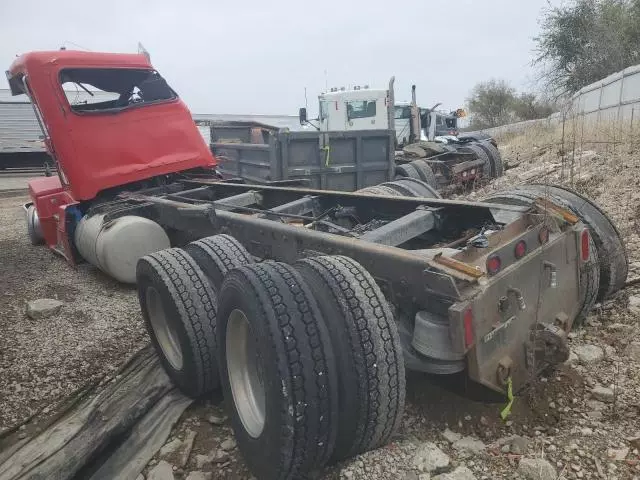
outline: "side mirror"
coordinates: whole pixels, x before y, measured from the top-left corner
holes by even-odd
[[[307,123],[308,122],[307,117],[307,111],[305,107],[299,109],[299,120],[301,125],[303,125]]]

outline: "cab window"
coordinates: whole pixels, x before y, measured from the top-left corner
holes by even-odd
[[[113,113],[136,106],[140,106],[173,100],[178,97],[157,71],[149,69],[112,68],[79,68],[62,70],[60,74],[60,82],[66,97],[72,110],[78,113],[95,113],[108,112]]]
[[[361,118],[368,118],[376,116],[376,101],[368,101],[354,101],[346,102],[347,116],[348,120],[356,119]]]

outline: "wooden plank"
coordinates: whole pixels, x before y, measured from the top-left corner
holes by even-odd
[[[105,463],[102,453],[118,451],[118,446],[123,442],[139,440],[140,432],[155,433],[156,439],[144,453],[150,459],[155,452],[149,452],[156,445],[163,445],[157,432],[168,432],[158,412],[171,410],[173,417],[179,409],[181,414],[190,402],[177,393],[161,366],[152,348],[148,346],[139,351],[121,370],[118,378],[89,394],[46,429],[17,448],[8,458],[4,455],[0,465],[0,480],[11,480],[19,478],[71,478],[76,476],[90,465],[100,465]],[[139,465],[144,461],[144,457],[135,457],[135,464]]]

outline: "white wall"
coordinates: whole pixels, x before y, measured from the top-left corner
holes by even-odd
[[[581,117],[590,122],[617,122],[640,125],[640,65],[636,65],[611,75],[601,80],[584,87],[573,96],[567,110],[567,118]],[[562,122],[562,114],[555,113],[547,118],[516,123],[482,130],[486,133],[495,136],[507,133],[516,133],[524,130],[532,125],[545,124],[553,125]]]

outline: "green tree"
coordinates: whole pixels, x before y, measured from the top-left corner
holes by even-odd
[[[541,97],[533,93],[522,93],[513,99],[512,109],[514,116],[519,120],[530,120],[548,117],[558,109],[554,102]]]
[[[479,83],[473,88],[467,101],[468,108],[471,118],[471,128],[484,128],[497,126],[506,124],[513,120],[513,113],[512,108],[515,97],[515,90],[503,80],[497,80],[493,79],[488,81]]]
[[[545,10],[541,23],[541,34],[535,39],[537,54],[534,64],[543,67],[542,77],[557,97],[575,92],[581,88],[610,74],[640,62],[640,0],[573,0],[570,4]]]

